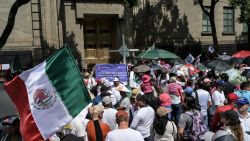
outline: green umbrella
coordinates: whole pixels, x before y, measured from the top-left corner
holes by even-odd
[[[237,85],[241,84],[241,83],[246,81],[246,77],[242,76],[241,77],[241,72],[238,70],[234,69],[230,69],[225,72],[229,75],[229,81],[235,85]]]
[[[137,58],[144,59],[158,59],[162,58],[163,59],[170,58],[174,59],[177,58],[181,58],[176,55],[168,51],[160,49],[152,49],[154,50],[150,50],[143,52],[137,56]]]

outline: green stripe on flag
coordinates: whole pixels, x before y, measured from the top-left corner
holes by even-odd
[[[87,89],[84,84],[79,70],[70,51],[69,47],[66,46],[57,51],[57,52],[46,60],[46,72],[53,86],[54,86],[62,101],[65,105],[70,115],[74,117],[78,115],[82,110],[85,107],[89,104],[91,100],[89,95]]]

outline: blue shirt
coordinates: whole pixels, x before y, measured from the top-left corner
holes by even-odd
[[[250,100],[250,91],[244,90],[240,90],[235,92],[238,97],[244,97],[248,99],[249,102]],[[250,106],[248,109],[248,112],[250,112]]]

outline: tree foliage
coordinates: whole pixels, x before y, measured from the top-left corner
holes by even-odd
[[[247,23],[247,21],[249,17],[248,18],[250,11],[250,2],[247,2],[250,0],[230,0],[230,4],[235,7],[238,7],[240,10],[240,16],[238,18],[239,22],[243,23]]]

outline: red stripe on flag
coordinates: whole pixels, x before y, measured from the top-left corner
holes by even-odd
[[[9,95],[12,100],[15,104],[17,108],[20,115],[20,131],[24,140],[25,141],[42,141],[44,140],[40,133],[38,129],[31,113],[28,98],[28,94],[24,83],[17,75],[13,80],[4,84],[4,87],[6,91]]]

